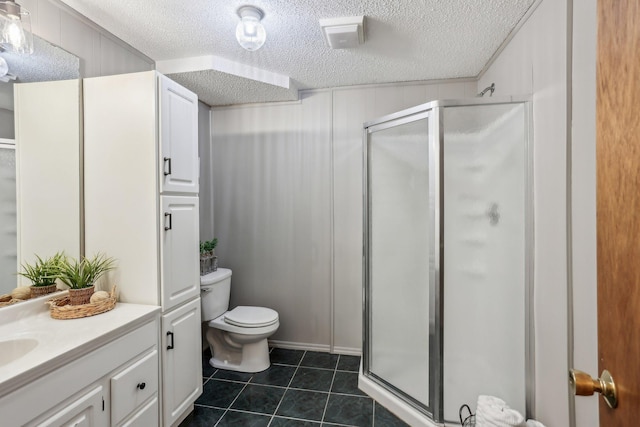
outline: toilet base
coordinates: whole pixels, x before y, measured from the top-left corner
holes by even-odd
[[[255,342],[242,344],[241,346],[230,345],[228,341],[224,339],[224,332],[210,329],[208,335],[211,352],[213,356],[208,362],[212,367],[222,369],[240,372],[253,373],[264,371],[270,367],[269,351],[267,338],[263,338]]]

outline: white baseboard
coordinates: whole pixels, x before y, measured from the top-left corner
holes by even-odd
[[[307,343],[302,343],[285,341],[273,340],[269,340],[269,345],[273,347],[289,349],[300,350],[316,351],[323,352],[330,352],[330,346],[328,345],[317,344]]]
[[[362,352],[360,348],[340,347],[334,346],[333,351],[334,354],[350,355],[355,356],[362,356]]]
[[[275,340],[269,340],[269,346],[278,348],[324,352],[329,352],[335,354],[340,354],[357,356],[361,356],[361,351],[359,348],[341,347],[334,347],[332,352],[329,345],[306,343],[295,342]]]

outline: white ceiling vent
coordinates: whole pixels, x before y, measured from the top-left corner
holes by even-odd
[[[347,17],[320,19],[319,21],[328,44],[331,48],[336,49],[352,48],[356,47],[360,44],[364,43],[364,16],[359,16],[355,17]]]

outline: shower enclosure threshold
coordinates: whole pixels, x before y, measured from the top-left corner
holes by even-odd
[[[390,392],[363,374],[362,366],[361,364],[358,377],[358,388],[394,414],[406,423],[413,427],[441,427],[447,424],[440,424],[435,422],[400,398]]]

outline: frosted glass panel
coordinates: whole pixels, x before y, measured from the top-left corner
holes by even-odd
[[[469,403],[474,411],[478,395],[487,394],[501,397],[513,408],[525,414],[525,258],[526,144],[525,108],[522,104],[445,107],[444,112],[444,288],[444,350],[443,359],[444,415],[446,420],[457,420],[460,404]]]
[[[16,220],[16,174],[15,151],[14,147],[6,144],[0,144],[0,294],[9,293],[17,284],[16,274],[17,268],[17,251],[16,247],[17,243]]]
[[[370,321],[370,371],[427,407],[429,400],[429,238],[428,124],[426,118],[372,133],[369,140],[369,223]]]

